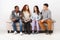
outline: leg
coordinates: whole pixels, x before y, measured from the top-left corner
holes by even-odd
[[[37,31],[39,31],[39,25],[37,20],[36,23]]]
[[[48,30],[52,30],[52,20],[48,20],[50,19],[46,20],[48,26]]]
[[[13,27],[14,31],[17,31],[16,24],[17,23],[13,22]]]
[[[52,20],[48,19],[49,20],[46,20],[48,26],[47,28],[48,30],[47,29],[47,34],[49,34],[53,33],[52,28]]]
[[[30,22],[27,23],[27,29],[29,35],[30,33]]]
[[[35,23],[35,21],[32,21],[31,26],[32,24],[32,31],[34,31]]]
[[[40,21],[39,23],[42,31],[45,31],[46,29],[44,25],[44,24],[45,23]]]
[[[32,26],[32,32],[34,35],[34,33],[35,21],[33,20],[31,24]]]
[[[20,32],[22,32],[22,21],[20,19]]]
[[[24,23],[24,28],[25,34],[27,31],[27,25],[28,24]]]

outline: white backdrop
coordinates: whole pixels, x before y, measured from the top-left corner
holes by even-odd
[[[20,7],[20,11],[25,4],[26,4],[30,5],[29,6],[32,13],[33,7],[34,5],[38,5],[40,10],[42,10],[42,7],[44,3],[48,3],[49,4],[49,8],[52,12],[52,20],[53,18],[56,22],[54,27],[55,31],[56,32],[60,32],[60,24],[59,26],[60,22],[60,5],[59,7],[60,3],[60,0],[0,0],[0,28],[1,30],[0,31],[5,29],[6,27],[6,23],[10,16],[11,12],[14,8],[15,5],[18,5]]]

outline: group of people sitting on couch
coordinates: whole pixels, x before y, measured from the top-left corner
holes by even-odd
[[[16,23],[18,22],[20,25],[20,34],[23,34],[22,29],[23,23],[24,25],[24,33],[27,34],[31,34],[31,30],[32,32],[32,34],[37,33],[39,33],[39,31],[45,32],[46,33],[51,34],[53,30],[52,29],[52,25],[51,12],[48,8],[49,6],[47,3],[43,4],[43,8],[41,12],[40,11],[38,6],[36,4],[33,9],[33,13],[31,13],[31,12],[28,5],[24,5],[21,11],[19,10],[19,6],[15,6],[13,12],[12,10],[11,19],[13,23],[12,25],[14,30],[14,33],[17,33]],[[34,28],[35,30],[35,26],[37,30],[36,31],[35,33],[34,30],[35,32]],[[47,27],[46,27],[44,23],[48,24],[47,25]]]

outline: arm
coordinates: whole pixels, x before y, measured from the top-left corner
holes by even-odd
[[[48,19],[51,19],[51,10],[48,15]]]
[[[12,11],[11,18],[9,18],[13,21],[17,20],[15,18],[14,11]]]
[[[51,19],[51,11],[49,11],[47,15],[47,18],[43,19],[44,20]]]
[[[39,15],[39,20],[43,19],[42,18],[42,11]]]

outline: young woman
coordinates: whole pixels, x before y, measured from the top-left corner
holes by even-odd
[[[39,26],[38,21],[39,21],[41,17],[40,12],[38,6],[34,6],[34,14],[33,12],[31,18],[32,20],[32,24],[31,22],[32,28],[32,33],[34,33],[34,29],[36,25],[37,28],[37,32],[36,33],[40,32],[39,31]]]
[[[29,6],[28,5],[24,5],[23,10],[22,8],[23,16],[24,28],[25,33],[31,34],[30,33],[30,19],[31,21],[30,16],[31,16],[30,13]]]

